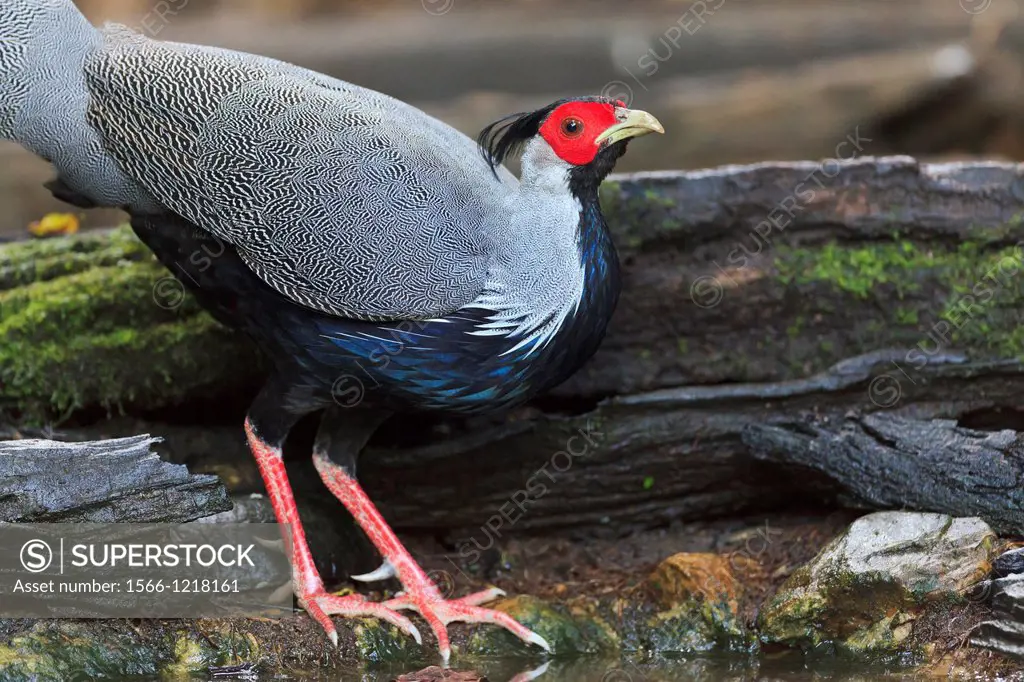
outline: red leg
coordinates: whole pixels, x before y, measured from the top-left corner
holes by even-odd
[[[297,509],[280,450],[265,443],[256,435],[250,421],[246,420],[245,429],[251,450],[255,458],[263,479],[278,522],[283,525],[289,525],[291,530],[293,588],[300,604],[312,618],[322,626],[334,644],[338,643],[338,634],[329,616],[336,615],[348,617],[376,617],[391,623],[412,636],[420,644],[421,638],[417,629],[406,617],[383,604],[372,602],[358,595],[341,597],[327,593],[313,561]]]
[[[478,605],[504,594],[499,590],[489,590],[455,600],[445,600],[438,589],[401,543],[357,481],[325,455],[315,451],[314,463],[322,479],[331,491],[345,506],[385,559],[385,564],[376,575],[362,577],[372,579],[395,575],[406,589],[403,594],[385,603],[388,608],[414,610],[421,614],[435,633],[443,660],[447,664],[450,654],[450,643],[446,627],[451,622],[489,623],[501,626],[526,642],[535,644],[548,651],[550,647],[544,639],[531,631],[503,612],[482,608]]]

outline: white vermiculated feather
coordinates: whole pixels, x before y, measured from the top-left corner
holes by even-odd
[[[91,101],[89,120],[121,167],[168,208],[234,245],[249,267],[266,282],[289,298],[320,311],[363,319],[398,319],[444,315],[470,303],[482,290],[490,262],[484,223],[489,200],[508,187],[494,180],[473,141],[422,112],[384,95],[274,60],[219,49],[153,41],[118,27],[107,27],[104,44],[84,64]]]
[[[412,106],[368,89],[272,59],[217,48],[154,41],[114,24],[99,30],[89,24],[70,0],[0,0],[0,137],[16,141],[51,162],[68,188],[100,205],[127,207],[134,212],[171,210],[232,245],[262,281],[298,303],[331,314],[370,320],[413,318],[439,319],[461,308],[484,309],[489,320],[478,332],[510,336],[520,345],[544,345],[580,303],[583,275],[576,240],[579,207],[566,186],[568,168],[539,137],[528,144],[524,156],[522,185],[502,166],[496,182],[473,140]]]
[[[144,190],[126,176],[104,150],[98,134],[85,122],[89,96],[85,83],[84,61],[102,45],[101,35],[81,14],[70,0],[0,0],[0,138],[16,141],[53,164],[63,179],[97,204],[115,206],[130,204],[148,208],[151,204]]]

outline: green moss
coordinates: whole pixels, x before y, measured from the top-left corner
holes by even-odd
[[[902,299],[902,304],[882,308],[886,321],[871,320],[864,324],[868,335],[885,335],[890,341],[912,334],[908,341],[915,343],[931,335],[928,348],[958,346],[988,351],[1003,357],[1023,357],[1024,351],[1024,254],[1018,246],[989,247],[981,241],[950,245],[944,244],[924,245],[897,238],[894,242],[866,246],[832,243],[808,248],[780,245],[777,250],[776,268],[778,280],[785,285],[798,288],[824,284],[855,298]],[[797,338],[804,331],[798,320],[787,331],[791,338]]]
[[[143,403],[150,406],[172,404],[198,392],[198,388],[215,386],[218,378],[234,372],[243,377],[259,363],[253,352],[238,354],[238,342],[234,335],[205,315],[198,315],[175,323],[160,324],[139,329],[119,328],[83,335],[62,334],[46,341],[16,340],[0,348],[0,381],[4,386],[3,399],[28,415],[40,417],[53,410],[63,413],[89,405],[99,405],[116,410],[129,403]]]
[[[92,334],[103,334],[126,328],[141,329],[151,325],[168,323],[198,315],[201,310],[191,297],[181,296],[179,305],[170,307],[153,292],[160,282],[167,282],[167,275],[156,263],[126,265],[119,267],[98,267],[58,279],[41,281],[0,293],[0,305],[3,311],[0,320],[0,335],[10,342],[40,342],[63,338],[86,331]]]
[[[653,188],[639,189],[635,182],[625,186],[620,182],[609,181],[602,184],[599,195],[603,213],[609,225],[618,246],[626,250],[637,250],[645,243],[678,228],[678,221],[672,217],[678,208],[675,201]]]
[[[780,247],[777,265],[779,276],[783,283],[805,284],[815,282],[830,282],[840,289],[865,299],[878,286],[884,284],[894,284],[899,295],[905,290],[914,288],[917,283],[907,279],[907,272],[933,267],[936,260],[932,252],[922,252],[912,242],[902,241],[897,243],[864,247],[852,247],[829,243],[819,248],[809,249]]]
[[[556,655],[593,654],[607,649],[610,643],[600,623],[588,621],[583,611],[577,610],[577,614],[582,616],[580,623],[568,613],[532,596],[520,596],[511,599],[507,599],[492,607],[510,615],[528,628],[545,638]],[[494,657],[536,657],[537,649],[524,643],[505,630],[491,627],[477,629],[467,644],[467,654]]]
[[[135,402],[150,408],[172,404],[222,383],[235,386],[260,373],[260,362],[253,347],[241,336],[218,325],[180,288],[129,231],[121,229],[105,234],[10,244],[0,248],[0,390],[0,407],[21,412],[23,422],[51,419],[81,407],[99,405],[111,410]]]
[[[182,633],[173,643],[173,654],[174,660],[163,669],[163,677],[173,679],[186,679],[191,676],[194,671],[205,669],[210,665],[209,648],[201,639],[188,633]]]
[[[642,638],[646,650],[650,653],[661,655],[686,654],[714,651],[749,652],[755,647],[756,639],[745,631],[736,615],[726,603],[718,604],[707,601],[689,600],[668,610],[656,614],[648,620]]]
[[[888,658],[899,652],[912,633],[913,625],[913,617],[905,613],[898,613],[882,618],[868,627],[863,628],[844,640],[838,642],[837,648],[840,653],[862,659],[866,657],[877,657]]]
[[[569,611],[586,641],[594,644],[590,649],[610,652],[619,650],[621,643],[619,634],[609,620],[607,612],[603,614],[599,603],[591,597],[579,598],[568,604]]]
[[[809,648],[819,645],[823,640],[823,633],[819,622],[828,605],[826,598],[821,593],[798,589],[791,591],[784,586],[779,592],[760,613],[758,623],[761,640],[768,643],[784,643],[788,645]]]
[[[134,235],[129,228],[123,227],[116,230],[93,232],[66,238],[24,241],[6,245],[0,251],[0,291],[35,282],[41,282],[84,271],[96,267],[114,266],[129,262],[156,262],[151,253]]]
[[[910,308],[898,307],[896,310],[896,319],[899,324],[908,325],[917,325],[919,322],[918,310]]]
[[[193,629],[173,631],[164,636],[148,639],[132,627],[122,627],[118,621],[112,621],[110,626],[93,622],[49,621],[37,623],[32,629],[0,647],[0,682],[69,682],[105,679],[145,678],[190,679],[198,673],[205,674],[210,666],[230,665],[259,660],[263,655],[252,634],[238,632],[227,626],[200,633]]]

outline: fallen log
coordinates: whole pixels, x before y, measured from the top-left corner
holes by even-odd
[[[1016,484],[1024,474],[1024,453],[1006,432],[988,435],[969,429],[955,430],[947,420],[998,429],[1024,388],[1024,364],[1018,361],[971,362],[955,353],[935,357],[900,387],[899,399],[880,406],[878,377],[890,377],[892,359],[906,351],[884,351],[849,360],[807,380],[687,387],[609,399],[592,411],[573,417],[542,416],[408,450],[372,450],[363,456],[362,477],[387,517],[403,528],[446,530],[453,541],[485,546],[510,533],[569,526],[639,528],[659,526],[677,520],[694,520],[800,506],[850,504],[859,508],[917,510],[983,517],[1003,533],[1024,533],[1024,497]],[[825,437],[851,415],[862,415],[862,423],[906,435],[867,453],[854,447],[829,449],[769,440],[769,436],[798,438],[801,433]],[[798,431],[796,425],[809,422],[823,431]],[[886,417],[872,414],[888,408]]]
[[[1015,357],[1021,353],[1024,312],[1018,241],[1024,234],[1024,170],[1013,164],[920,165],[905,156],[844,162],[768,164],[689,173],[652,173],[614,177],[603,189],[603,200],[625,264],[625,289],[608,337],[595,359],[541,405],[558,411],[587,409],[603,398],[690,384],[780,381],[818,373],[845,358],[884,348],[917,346],[938,326],[946,334],[940,345],[961,347],[977,358]],[[244,405],[262,379],[258,356],[246,340],[214,323],[123,228],[114,232],[0,246],[0,409],[39,420],[99,407],[134,414],[193,403]],[[952,314],[971,321],[948,329]]]
[[[78,443],[32,440],[0,441],[0,522],[49,523],[82,522],[105,523],[183,523],[228,510],[232,507],[223,484],[215,476],[190,474],[184,466],[164,462],[150,448],[158,439],[143,435],[124,439]]]
[[[1016,360],[972,361],[958,353],[939,354],[898,386],[897,400],[891,400],[892,363],[907,351],[891,349],[853,358],[815,376],[789,381],[674,388],[610,399],[576,416],[541,414],[463,430],[425,444],[413,444],[431,430],[395,417],[362,457],[359,476],[388,519],[401,530],[438,535],[470,557],[506,536],[564,528],[606,529],[615,533],[685,521],[797,508],[845,505],[869,509],[901,508],[981,517],[1002,533],[1024,533],[1024,496],[1015,484],[1024,474],[1024,455],[1004,429],[1016,427],[1021,417],[1013,409],[1024,387],[1024,364]],[[240,492],[263,490],[238,425],[183,428],[149,422],[147,429],[167,429],[171,459],[187,462],[191,470],[221,473]],[[324,489],[309,461],[308,438],[299,437],[288,451],[290,475],[304,502],[330,536],[347,517]],[[139,425],[133,420],[68,431],[61,438],[79,439],[130,431]],[[819,448],[818,440],[839,443],[831,448]]]

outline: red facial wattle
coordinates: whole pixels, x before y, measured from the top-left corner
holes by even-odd
[[[573,165],[585,165],[592,162],[601,148],[595,139],[604,131],[617,123],[615,107],[611,104],[600,102],[569,102],[554,109],[540,128],[540,134],[563,161]]]

